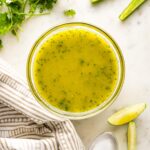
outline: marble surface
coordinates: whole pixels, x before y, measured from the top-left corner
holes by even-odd
[[[87,148],[91,141],[98,134],[105,131],[112,131],[116,136],[119,142],[120,150],[126,150],[127,148],[126,136],[127,126],[114,127],[108,124],[106,120],[113,112],[122,107],[140,102],[146,102],[150,105],[150,38],[150,1],[148,1],[135,13],[126,21],[122,23],[118,20],[118,15],[129,2],[129,0],[106,0],[100,4],[96,6],[91,6],[89,0],[59,0],[56,6],[53,10],[50,15],[40,17],[36,17],[31,20],[27,22],[23,25],[23,29],[19,34],[19,40],[15,39],[10,33],[3,37],[4,44],[4,48],[0,52],[0,57],[7,61],[9,63],[25,78],[26,72],[26,63],[27,57],[31,47],[38,37],[44,32],[50,28],[62,23],[78,21],[86,22],[100,27],[109,33],[116,41],[119,45],[122,50],[125,59],[126,67],[126,76],[124,85],[122,90],[117,100],[111,107],[95,117],[80,121],[72,121]],[[137,126],[137,150],[149,150],[150,144],[150,112],[149,108],[136,120]],[[68,18],[63,15],[63,10],[71,8],[77,10],[77,15],[72,18]]]

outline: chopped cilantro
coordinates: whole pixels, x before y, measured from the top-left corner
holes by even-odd
[[[95,4],[101,2],[103,0],[90,0],[92,4]]]
[[[58,1],[56,0],[29,0],[30,8],[30,12],[34,13],[36,10],[39,10],[40,12],[41,13],[46,10],[51,10],[53,8],[53,4],[54,4]]]
[[[2,40],[0,40],[0,49],[3,48]]]
[[[65,10],[64,13],[65,16],[72,16],[76,15],[76,11],[72,9],[68,9],[70,10]]]
[[[0,35],[7,33],[10,29],[11,27],[11,21],[8,17],[8,14],[6,13],[0,13]]]

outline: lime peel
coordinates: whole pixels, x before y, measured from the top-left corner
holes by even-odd
[[[140,6],[145,2],[147,1],[145,0],[132,0],[131,2],[124,10],[120,15],[119,17],[121,21],[123,21],[127,18]]]
[[[113,114],[112,116],[108,118],[108,122],[113,125],[122,125],[127,123],[135,119],[146,109],[147,105],[144,103],[139,103],[141,104],[137,104],[132,106],[126,107]]]
[[[136,126],[135,122],[130,122],[128,126],[128,150],[136,150]]]

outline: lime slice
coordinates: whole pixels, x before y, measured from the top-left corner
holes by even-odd
[[[124,108],[115,113],[110,117],[108,118],[108,122],[113,125],[122,125],[127,123],[133,120],[139,116],[145,109],[146,108],[146,104],[145,103],[142,103],[138,104]]]
[[[135,122],[130,122],[128,126],[128,150],[136,150],[136,126]]]

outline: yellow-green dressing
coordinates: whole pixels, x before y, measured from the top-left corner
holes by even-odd
[[[36,87],[37,91],[42,98],[50,104],[55,107],[62,110],[72,112],[82,112],[94,109],[110,97],[115,89],[117,84],[118,76],[118,62],[115,54],[111,46],[98,34],[93,32],[86,29],[68,29],[55,34],[50,37],[40,48],[38,52],[35,57],[34,62],[33,70],[35,87]]]

